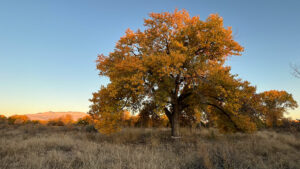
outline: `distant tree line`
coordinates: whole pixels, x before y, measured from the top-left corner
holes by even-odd
[[[99,121],[96,120],[89,115],[81,118],[75,121],[73,120],[71,115],[67,115],[45,121],[43,120],[31,120],[25,115],[15,115],[8,117],[0,114],[0,124],[11,125],[24,125],[29,124],[51,126],[75,126],[84,127],[87,132],[96,132],[97,130],[105,134],[110,134],[112,130],[109,130],[105,127],[99,127]],[[136,115],[132,115],[129,111],[124,111],[121,116],[118,122],[121,128],[167,128],[171,126],[169,121],[165,114],[158,115],[149,113],[148,111],[144,111]],[[254,118],[259,129],[273,128],[274,129],[287,129],[296,131],[300,131],[300,120],[293,120],[288,118],[284,118],[282,114],[275,110],[272,112],[268,111],[268,114],[261,114]],[[186,116],[180,116],[180,127],[197,128],[204,128],[217,127],[214,123],[208,120],[208,117],[203,117],[200,112],[199,114],[190,117]]]

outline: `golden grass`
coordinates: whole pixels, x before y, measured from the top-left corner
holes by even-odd
[[[88,132],[79,127],[69,126],[52,126],[32,125],[31,124],[18,126],[12,125],[6,125],[0,126],[0,169],[74,169],[78,168],[89,169],[172,169],[198,168],[217,169],[221,168],[228,169],[235,168],[280,169],[299,168],[300,164],[300,133],[277,133],[273,131],[261,131],[254,134],[235,134],[225,135],[219,134],[215,129],[182,129],[183,137],[180,139],[174,140],[170,138],[169,129],[143,129],[131,128],[125,129],[118,133],[107,136],[98,133]]]

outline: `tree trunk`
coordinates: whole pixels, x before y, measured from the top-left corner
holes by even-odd
[[[171,112],[166,108],[164,109],[165,113],[168,118],[171,125],[171,135],[173,138],[177,138],[180,137],[179,130],[180,129],[179,114],[178,107],[174,107],[173,112]]]
[[[179,129],[180,129],[179,117],[179,113],[176,109],[172,114],[171,127],[172,127],[171,129],[171,133],[172,137],[176,138],[180,137],[180,133]]]

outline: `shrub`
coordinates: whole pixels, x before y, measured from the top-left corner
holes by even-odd
[[[294,120],[287,118],[283,118],[285,119],[282,119],[281,124],[282,125],[277,128],[278,129],[286,131],[295,132],[300,132],[300,121],[296,120]]]
[[[74,123],[73,119],[71,115],[67,114],[67,115],[59,117],[59,118],[49,120],[47,124],[47,125],[54,126],[61,126],[70,125]]]
[[[2,115],[0,115],[0,123],[5,123],[7,120],[6,116]]]
[[[95,125],[90,124],[85,126],[85,131],[88,132],[97,132],[97,129],[93,126]]]
[[[91,116],[88,115],[84,117],[77,120],[76,125],[86,126],[89,125],[93,123],[93,121],[91,117]]]
[[[8,119],[8,123],[11,124],[24,124],[29,122],[30,121],[28,117],[24,115],[13,115],[12,117],[11,115]]]
[[[57,119],[52,119],[48,121],[47,125],[52,126],[64,126],[65,125],[61,120]]]

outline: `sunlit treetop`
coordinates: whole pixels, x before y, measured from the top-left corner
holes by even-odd
[[[280,109],[295,108],[298,106],[296,101],[293,99],[292,95],[286,92],[287,91],[270,90],[271,91],[267,91],[260,94],[261,96],[261,98],[265,105],[273,109]]]
[[[0,119],[6,119],[6,116],[2,115],[0,115]]]

